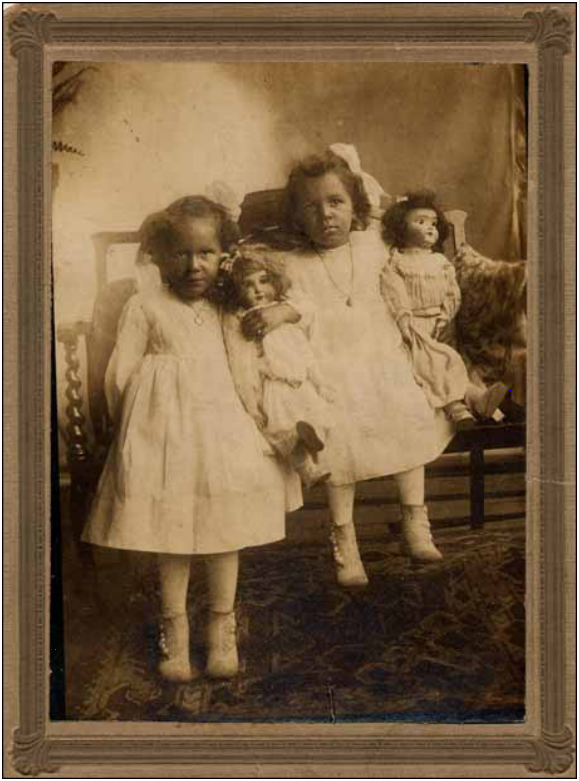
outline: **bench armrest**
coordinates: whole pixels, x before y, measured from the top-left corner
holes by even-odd
[[[68,461],[71,471],[85,466],[90,457],[88,442],[87,419],[83,411],[83,403],[82,382],[80,378],[80,361],[78,356],[79,338],[85,338],[90,330],[90,323],[86,321],[79,321],[71,323],[63,323],[58,325],[56,331],[57,341],[63,344],[66,368],[65,373],[66,386],[64,395],[67,401],[65,408],[66,422],[64,433],[66,441]]]

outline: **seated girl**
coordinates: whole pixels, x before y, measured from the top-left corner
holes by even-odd
[[[300,161],[292,170],[285,191],[285,228],[295,238],[296,248],[285,253],[285,267],[292,284],[292,300],[299,301],[299,309],[273,307],[256,312],[249,324],[250,335],[257,336],[261,328],[275,328],[282,322],[308,321],[310,306],[317,320],[310,340],[318,362],[337,394],[332,408],[336,422],[330,431],[323,456],[331,473],[327,486],[332,524],[332,539],[337,581],[344,586],[364,586],[368,581],[359,554],[353,517],[356,483],[370,478],[393,475],[400,493],[403,551],[419,562],[435,562],[443,556],[433,542],[424,495],[424,465],[439,457],[452,437],[455,430],[441,411],[432,409],[416,382],[400,332],[380,292],[380,274],[389,258],[378,231],[368,230],[371,207],[361,174],[354,172],[349,162],[332,150]]]
[[[289,284],[280,261],[273,258],[271,250],[264,245],[244,246],[231,263],[227,297],[231,311],[224,319],[224,332],[234,381],[245,407],[254,418],[266,439],[281,456],[288,459],[307,488],[328,478],[330,474],[318,464],[318,454],[324,447],[331,421],[332,392],[325,383],[305,331],[298,325],[284,323],[275,329],[261,328],[255,341],[248,341],[243,335],[243,322],[254,313],[287,301],[286,294]]]
[[[448,418],[454,422],[458,430],[471,429],[475,421],[473,413],[482,418],[490,418],[503,401],[509,388],[498,381],[486,389],[470,384],[465,363],[458,353],[443,341],[449,334],[452,322],[460,307],[461,296],[453,266],[441,252],[449,227],[433,193],[424,192],[410,194],[399,200],[384,213],[383,220],[383,238],[390,247],[390,262],[386,265],[382,278],[382,292],[389,305],[410,353],[415,377],[433,408],[443,409]]]

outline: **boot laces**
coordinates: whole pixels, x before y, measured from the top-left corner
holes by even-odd
[[[340,545],[340,541],[338,539],[335,527],[333,527],[330,534],[330,540],[332,547],[334,561],[341,566],[344,566],[344,559]]]

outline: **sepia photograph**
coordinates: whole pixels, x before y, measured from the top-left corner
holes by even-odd
[[[53,481],[57,484],[52,543],[50,719],[110,722],[521,724],[526,720],[526,520],[528,72],[525,64],[465,62],[208,62],[86,59],[53,61],[51,194],[54,351]]]
[[[574,777],[576,718],[576,385],[576,229],[575,5],[524,3],[49,3],[11,6],[5,13],[3,272],[3,569],[4,775],[88,777]]]

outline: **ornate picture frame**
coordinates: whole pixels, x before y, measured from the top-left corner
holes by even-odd
[[[575,269],[573,252],[575,4],[337,4],[136,4],[72,4],[21,5],[7,12],[7,142],[10,159],[6,180],[5,327],[5,553],[6,721],[5,775],[92,774],[198,776],[315,774],[372,776],[395,775],[527,776],[549,774],[572,777],[575,759],[574,688],[574,409]],[[51,722],[48,716],[51,474],[50,90],[50,63],[58,58],[87,59],[87,52],[105,51],[117,57],[178,47],[205,61],[221,57],[288,59],[396,58],[398,51],[415,60],[460,57],[479,62],[497,59],[527,63],[529,75],[529,171],[530,397],[528,482],[527,591],[527,717],[524,723],[500,726],[396,724],[338,725],[272,724],[131,724]]]

